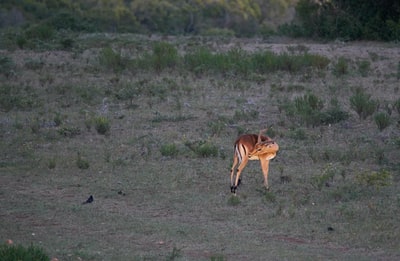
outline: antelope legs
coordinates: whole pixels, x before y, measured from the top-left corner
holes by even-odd
[[[237,167],[239,161],[237,157],[235,155],[233,165],[231,169],[231,192],[235,194],[236,192],[236,190],[240,183],[240,177],[241,173],[246,165],[247,165],[249,159],[246,157],[243,158],[238,167]],[[234,180],[234,175],[235,169],[237,166],[236,172],[236,177]]]

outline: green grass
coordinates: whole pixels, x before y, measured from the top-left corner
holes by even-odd
[[[1,73],[0,96],[0,195],[0,240],[12,239],[16,244],[39,246],[50,256],[63,260],[378,260],[397,260],[400,255],[398,218],[399,214],[399,160],[398,97],[395,92],[397,81],[393,72],[392,65],[398,62],[392,54],[386,59],[371,60],[368,74],[350,73],[341,78],[330,73],[335,64],[329,57],[341,56],[344,47],[356,52],[361,48],[362,53],[380,53],[383,47],[350,45],[337,48],[335,44],[295,45],[257,43],[247,39],[184,37],[160,41],[140,35],[83,35],[75,37],[67,34],[54,40],[62,51],[5,50],[3,55],[13,62],[12,67],[3,67],[12,74]],[[273,126],[269,133],[278,143],[281,149],[276,158],[270,162],[269,191],[263,189],[263,178],[259,162],[251,160],[242,173],[242,182],[235,197],[231,194],[229,175],[233,157],[233,144],[239,134],[255,132]],[[361,117],[351,101],[357,87],[363,88],[364,103],[393,105],[390,124],[380,131],[373,117]],[[73,45],[66,49],[59,43],[66,38],[74,39]],[[91,204],[82,204],[91,194],[95,198]],[[355,53],[350,59],[356,61],[363,55]],[[383,49],[389,53],[394,51],[390,46]]]
[[[20,245],[16,246],[12,245],[7,245],[4,244],[0,245],[0,259],[4,261],[33,261],[31,260],[40,261],[50,261],[50,259],[42,248],[35,246],[32,245],[28,247],[25,247]]]

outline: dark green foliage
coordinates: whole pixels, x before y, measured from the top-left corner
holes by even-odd
[[[153,46],[153,54],[150,58],[152,62],[153,67],[156,71],[160,71],[167,68],[172,68],[177,65],[178,61],[178,54],[177,50],[172,44],[165,42],[156,42]]]
[[[31,109],[38,106],[41,103],[36,94],[31,88],[27,87],[23,88],[18,86],[6,85],[0,85],[0,110],[9,111],[13,109],[26,110]]]
[[[363,39],[386,40],[400,40],[400,11],[397,1],[374,1],[370,0],[366,1],[362,0],[342,1],[340,0],[326,1],[300,0],[296,6],[297,14],[301,22],[300,29],[295,27],[288,26],[292,31],[296,30],[302,36],[326,38],[330,39],[341,38],[347,40]]]
[[[102,135],[105,135],[109,133],[111,126],[110,121],[107,117],[101,116],[99,116],[94,118],[94,122],[95,128],[98,133]]]
[[[0,260],[5,261],[49,261],[50,259],[43,249],[32,245],[28,247],[25,247],[21,245],[13,246],[15,245],[9,245],[4,244],[0,245]]]
[[[379,189],[383,187],[388,186],[392,183],[392,176],[390,172],[386,170],[382,169],[384,170],[376,171],[367,171],[361,172],[356,175],[356,179],[360,184],[372,187],[374,187],[377,189]]]
[[[179,150],[175,143],[169,143],[167,144],[163,144],[160,149],[161,154],[164,156],[171,156],[169,157],[177,156],[179,154]]]
[[[78,168],[81,169],[88,169],[89,167],[89,161],[82,157],[80,152],[77,153],[77,158],[76,163]]]
[[[333,71],[334,75],[338,76],[339,77],[348,74],[349,70],[348,60],[346,58],[342,57],[340,57],[337,62],[334,66]]]
[[[191,53],[186,54],[184,58],[186,68],[196,73],[214,72],[218,72],[222,74],[237,75],[235,74],[246,75],[250,72],[255,72],[260,74],[281,71],[286,71],[292,73],[296,73],[308,68],[312,68],[318,70],[325,69],[329,63],[329,59],[323,56],[305,53],[303,54],[288,54],[290,53],[277,54],[270,51],[257,52],[253,53],[247,53],[241,49],[237,48],[224,53],[213,54],[210,50],[203,48],[199,48],[199,49]]]
[[[66,126],[58,129],[58,133],[63,136],[65,137],[69,137],[71,138],[81,134],[81,132],[80,128],[76,127],[66,127]]]
[[[292,101],[287,101],[283,106],[282,104],[282,109],[285,110],[287,115],[292,118],[297,120],[299,124],[307,126],[317,126],[323,124],[333,124],[348,119],[349,116],[347,112],[343,111],[337,101],[331,101],[331,105],[327,110],[323,110],[324,106],[324,102],[319,97],[312,93],[297,97]],[[291,134],[296,136],[295,133]]]
[[[377,106],[377,102],[373,100],[371,100],[371,95],[365,93],[365,91],[360,88],[357,88],[353,96],[350,97],[350,104],[352,109],[356,111],[360,118],[361,119],[365,119],[369,116],[372,115],[375,111]]]
[[[380,112],[374,115],[374,120],[379,130],[381,131],[383,130],[390,125],[391,121],[390,116],[385,112]]]
[[[115,71],[120,71],[124,69],[125,69],[127,63],[125,59],[121,56],[121,54],[116,51],[114,51],[111,47],[107,47],[102,49],[98,57],[100,65],[104,66],[105,68],[114,70]]]
[[[400,98],[396,100],[394,104],[394,107],[399,114],[400,114]]]
[[[0,56],[0,74],[2,74],[6,76],[10,76],[15,68],[15,64],[13,60],[10,58],[6,56]]]
[[[202,157],[214,157],[218,156],[218,148],[211,142],[201,140],[201,141],[190,142],[186,142],[185,145],[194,152],[197,156]]]

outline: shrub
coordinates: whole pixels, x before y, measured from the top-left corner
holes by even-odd
[[[81,169],[88,169],[89,167],[89,161],[83,158],[82,157],[80,153],[78,151],[76,163],[78,168]]]
[[[350,105],[352,109],[356,111],[360,118],[361,119],[365,119],[369,116],[373,114],[376,109],[377,105],[376,101],[371,100],[371,95],[368,94],[364,92],[361,88],[357,88],[354,95],[350,97]]]
[[[328,164],[325,168],[320,175],[315,176],[311,179],[311,183],[313,187],[319,189],[317,190],[321,190],[323,186],[327,185],[327,183],[333,179],[337,171],[337,170],[332,164]]]
[[[342,57],[340,57],[337,62],[334,66],[333,71],[334,75],[339,77],[344,75],[348,74],[349,70],[348,61],[346,58]]]
[[[172,44],[165,42],[156,42],[153,46],[153,54],[152,59],[153,67],[156,71],[160,71],[167,68],[174,67],[178,64],[178,54],[177,50]]]
[[[53,37],[54,33],[55,33],[54,29],[50,26],[46,24],[37,24],[30,26],[25,32],[25,36],[29,39],[36,39],[44,41],[44,40],[48,40]]]
[[[104,135],[109,133],[111,126],[110,127],[110,122],[108,118],[103,116],[99,116],[94,118],[94,123],[96,131],[100,134]]]
[[[322,110],[323,106],[323,102],[316,95],[312,94],[307,94],[303,96],[295,98],[294,102],[295,110],[295,111],[298,115],[301,121],[306,123],[306,125],[310,125],[314,126],[320,124],[320,111]]]
[[[12,58],[10,58],[6,56],[0,56],[0,74],[2,74],[6,76],[9,76],[14,70],[16,66]]]
[[[374,120],[379,130],[381,131],[383,130],[390,125],[391,122],[390,117],[386,112],[380,112],[376,114],[375,113]]]
[[[399,114],[400,114],[400,98],[396,100],[394,104],[394,107]]]
[[[115,71],[120,71],[124,69],[125,69],[127,62],[123,58],[120,53],[115,52],[111,47],[106,47],[101,50],[98,58],[100,65],[101,65],[108,69],[112,69]]]
[[[358,70],[361,75],[361,76],[366,77],[367,77],[370,70],[370,62],[366,60],[365,60],[358,62]]]
[[[48,255],[46,254],[42,248],[38,247],[32,245],[28,247],[26,247],[19,245],[18,246],[2,244],[1,246],[0,244],[0,260],[5,261],[16,261],[14,260],[23,261],[33,261],[31,260],[40,261],[49,261],[50,259]]]
[[[197,156],[204,157],[214,157],[218,156],[218,149],[215,145],[210,142],[204,141],[198,141],[194,142],[186,142],[185,145],[191,149]]]
[[[357,180],[359,184],[369,186],[375,187],[376,189],[380,189],[381,187],[388,186],[391,184],[392,176],[390,172],[386,170],[381,170],[379,171],[365,171],[357,174],[356,176],[356,180]]]
[[[160,149],[161,154],[164,156],[169,156],[174,157],[172,156],[177,156],[179,152],[179,150],[175,144],[171,143],[172,144],[163,144]]]
[[[70,137],[71,138],[81,134],[81,131],[79,127],[69,127],[65,126],[60,128],[59,127],[58,132],[59,134],[66,137]]]

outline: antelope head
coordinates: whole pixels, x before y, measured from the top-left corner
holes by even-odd
[[[248,154],[249,158],[252,158],[257,157],[261,155],[266,155],[268,154],[267,160],[272,159],[276,156],[276,154],[279,150],[279,146],[276,142],[269,138],[263,141],[262,140],[261,138],[263,133],[265,133],[268,129],[269,128],[261,130],[260,131],[258,137],[257,142],[254,146],[253,150]]]

